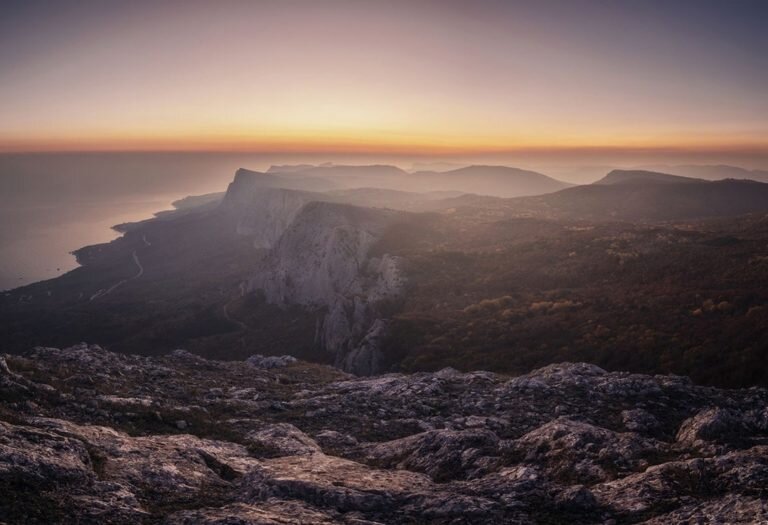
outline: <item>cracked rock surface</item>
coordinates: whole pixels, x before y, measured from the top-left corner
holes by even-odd
[[[66,349],[36,348],[21,356],[0,357],[0,523],[332,524],[414,523],[649,523],[759,523],[768,521],[768,393],[765,389],[721,390],[696,386],[683,377],[608,373],[593,365],[567,363],[548,366],[515,378],[483,372],[461,373],[448,369],[433,373],[356,378],[332,368],[287,359],[275,368],[207,360],[180,350],[158,359],[111,353],[99,347],[83,344]]]

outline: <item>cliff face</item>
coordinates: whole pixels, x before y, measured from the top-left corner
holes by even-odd
[[[395,211],[363,208],[328,202],[332,197],[324,194],[272,187],[279,183],[275,175],[239,170],[229,187],[220,209],[231,217],[237,234],[251,238],[255,247],[269,250],[259,263],[248,285],[249,291],[261,291],[269,303],[281,306],[299,305],[318,311],[320,317],[316,328],[315,341],[319,348],[334,355],[336,367],[367,376],[380,370],[381,357],[379,347],[388,326],[381,313],[381,304],[400,295],[403,281],[399,260],[393,256],[370,257],[370,250],[385,230],[399,216]]]
[[[237,234],[253,238],[255,248],[269,248],[274,245],[296,216],[301,208],[309,202],[324,199],[322,194],[275,187],[278,182],[274,176],[239,169],[234,180],[229,186],[220,209],[230,215],[234,221]]]
[[[307,193],[291,190],[267,188],[260,188],[248,201],[247,205],[233,207],[236,217],[236,233],[253,239],[254,248],[269,248],[274,245],[291,223],[304,205],[311,201],[312,195]]]
[[[381,306],[386,301],[396,299],[401,293],[404,280],[399,259],[392,256],[371,257],[370,251],[387,227],[397,220],[399,214],[388,210],[374,210],[329,203],[312,202],[303,207],[266,257],[262,260],[249,284],[249,290],[262,290],[268,302],[279,305],[297,304],[322,311],[322,316],[317,328],[316,341],[321,348],[334,354],[337,367],[360,374],[377,373],[380,357],[377,343],[385,331],[386,323],[382,318]]]

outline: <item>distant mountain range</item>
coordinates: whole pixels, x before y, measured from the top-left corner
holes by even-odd
[[[537,172],[504,166],[469,166],[445,172],[424,171],[413,173],[410,177],[416,186],[421,188],[448,189],[470,193],[491,195],[503,197],[512,197],[543,194],[557,191],[573,185],[555,179]]]
[[[656,165],[643,167],[645,169],[662,172],[675,175],[711,180],[734,179],[746,179],[761,182],[768,182],[768,170],[750,170],[735,166],[725,165]]]
[[[595,218],[610,218],[626,220],[670,220],[739,215],[748,213],[768,211],[768,184],[746,180],[728,180],[711,181],[648,171],[630,171],[614,170],[595,184],[575,187],[553,194],[540,197],[548,206],[559,209],[571,216]]]
[[[524,216],[560,219],[565,218],[603,221],[607,220],[640,221],[644,222],[699,219],[710,217],[723,217],[768,211],[768,184],[747,180],[730,179],[711,181],[656,172],[637,170],[614,170],[595,183],[567,188],[559,191],[535,196],[506,199],[475,195],[465,195],[443,202],[446,207],[450,201],[451,207],[492,210],[510,216]]]
[[[282,177],[285,181],[312,180],[318,185],[317,179],[322,179],[327,184],[340,188],[373,187],[415,192],[424,192],[445,191],[509,197],[536,195],[557,191],[573,185],[552,178],[537,172],[502,166],[483,166],[477,165],[446,171],[420,171],[409,173],[397,167],[385,165],[357,166],[344,165],[322,166],[272,166],[267,170],[267,174]]]
[[[680,184],[706,182],[702,179],[680,176],[657,172],[640,170],[613,170],[603,178],[593,183],[596,185],[616,185],[633,184],[637,185],[656,184]]]

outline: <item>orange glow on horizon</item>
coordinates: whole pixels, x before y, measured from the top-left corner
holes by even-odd
[[[654,138],[649,136],[614,138],[589,136],[560,138],[528,137],[455,137],[373,133],[345,134],[341,133],[311,134],[287,133],[275,135],[262,135],[243,133],[226,133],[191,135],[164,135],[104,133],[92,136],[20,137],[0,139],[0,152],[4,153],[141,151],[146,152],[193,152],[316,153],[362,153],[439,155],[490,154],[511,152],[624,151],[694,152],[701,151],[768,153],[768,140],[736,140],[732,137],[690,137],[682,136]]]
[[[761,26],[743,28],[736,9],[719,8],[692,25],[687,9],[582,2],[356,2],[352,0],[277,2],[171,2],[72,3],[57,9],[29,9],[20,3],[0,7],[0,71],[0,152],[111,151],[188,151],[450,155],[561,151],[645,151],[750,152],[768,158],[768,102]],[[729,29],[727,38],[711,29]]]

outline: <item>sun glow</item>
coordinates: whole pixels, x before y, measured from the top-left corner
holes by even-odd
[[[185,3],[183,10],[168,4],[64,9],[49,13],[20,10],[0,19],[0,66],[4,73],[0,91],[0,151],[181,150],[456,154],[513,151],[626,149],[768,151],[768,99],[764,96],[767,79],[761,56],[737,54],[735,44],[750,31],[735,31],[724,41],[707,37],[707,24],[719,27],[720,19],[699,20],[703,33],[688,32],[685,42],[674,32],[679,16],[671,9],[669,19],[659,20],[655,11],[642,9],[568,7],[529,9],[525,3],[481,2],[471,8],[450,2],[397,3],[390,5],[333,0],[319,10],[313,2],[264,2],[228,3],[221,9],[209,3]]]

